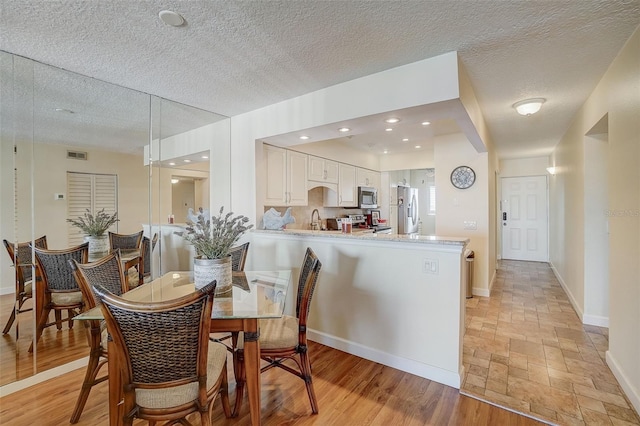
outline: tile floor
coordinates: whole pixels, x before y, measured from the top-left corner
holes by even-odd
[[[608,348],[608,329],[582,324],[561,287],[547,263],[514,261],[501,261],[494,286],[490,298],[474,296],[466,302],[466,328],[463,359],[466,375],[461,392],[550,423],[561,425],[640,425],[640,418],[626,398],[605,361],[605,353]]]

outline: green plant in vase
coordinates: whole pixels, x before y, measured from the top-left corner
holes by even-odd
[[[104,207],[94,215],[89,209],[81,216],[75,219],[67,219],[67,222],[80,229],[85,235],[85,241],[89,241],[89,253],[99,253],[108,252],[109,246],[108,235],[105,234],[112,225],[119,221],[117,217],[117,211],[112,214],[106,213]]]

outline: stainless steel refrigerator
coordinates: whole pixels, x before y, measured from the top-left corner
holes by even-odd
[[[397,186],[398,228],[398,234],[405,234],[418,233],[418,225],[419,221],[418,212],[418,189],[405,186]]]

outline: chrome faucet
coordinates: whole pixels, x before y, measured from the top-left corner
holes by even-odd
[[[320,230],[321,226],[321,218],[320,218],[318,209],[314,209],[312,212],[311,219],[311,229],[314,230]],[[314,221],[314,215],[317,215],[317,221]]]

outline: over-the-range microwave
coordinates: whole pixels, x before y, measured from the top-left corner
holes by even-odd
[[[377,200],[377,189],[372,187],[358,186],[358,208],[363,209],[374,209],[378,207]]]

